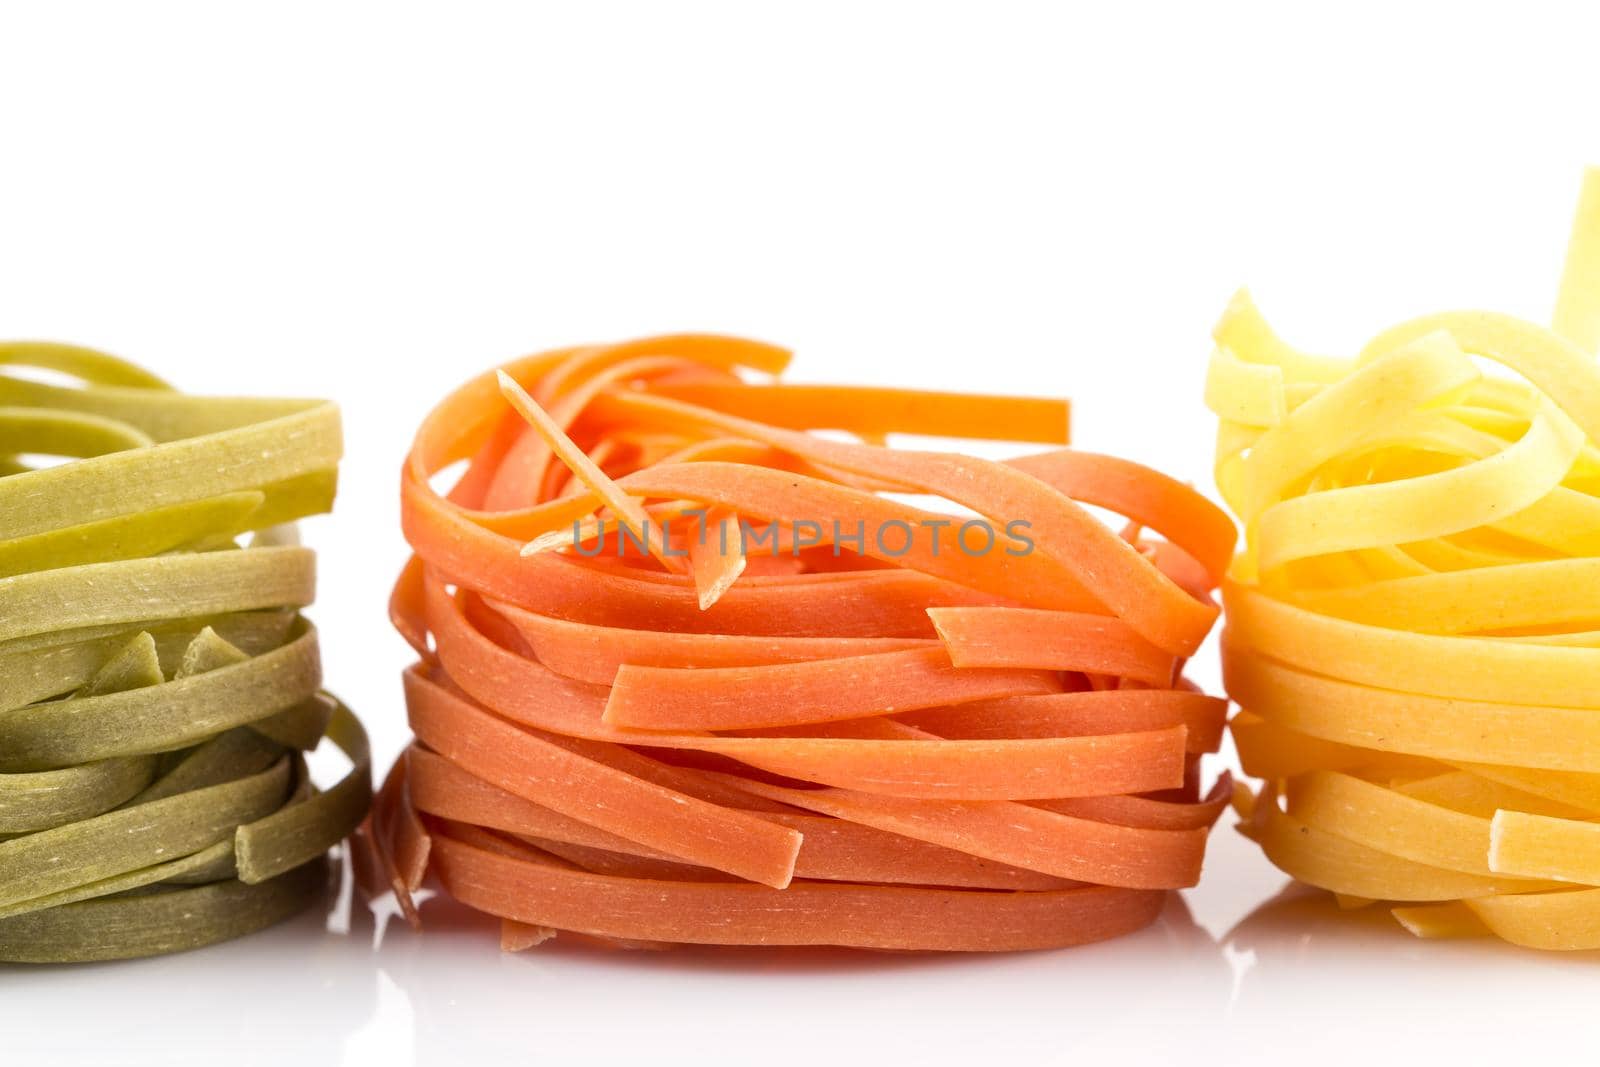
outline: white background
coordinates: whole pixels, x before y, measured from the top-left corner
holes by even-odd
[[[0,2],[0,335],[76,340],[136,358],[191,391],[330,395],[344,403],[349,451],[336,518],[309,525],[323,559],[320,621],[330,684],[363,714],[386,762],[406,738],[397,673],[408,657],[383,616],[387,586],[405,556],[396,518],[397,469],[416,423],[448,387],[498,361],[548,346],[688,328],[744,333],[794,345],[796,378],[1072,395],[1078,443],[1156,463],[1209,489],[1210,418],[1199,402],[1208,328],[1233,287],[1246,281],[1285,333],[1309,347],[1344,351],[1400,316],[1461,304],[1547,315],[1581,164],[1600,161],[1600,25],[1579,5],[944,5],[90,4]],[[1600,959],[1415,942],[1382,917],[1341,917],[1316,900],[1267,904],[1285,882],[1226,826],[1217,832],[1204,884],[1158,927],[1120,942],[1062,953],[978,959],[690,953],[639,958],[559,948],[502,958],[493,930],[437,905],[425,936],[390,928],[380,943],[364,910],[339,934],[318,915],[238,943],[164,961],[48,970],[0,969],[0,1063],[247,1062],[446,1064],[494,1047],[527,1062],[799,1063],[1190,1062],[1592,1061],[1600,1045]]]

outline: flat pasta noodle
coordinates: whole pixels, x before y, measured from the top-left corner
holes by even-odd
[[[430,871],[449,894],[501,920],[502,948],[522,952],[557,936],[613,947],[654,950],[685,943],[978,951],[1057,947],[1114,936],[1153,921],[1167,892],[1196,882],[1208,833],[1233,791],[1227,777],[1202,797],[1195,762],[1220,744],[1226,703],[1198,692],[1179,672],[1218,614],[1212,599],[1234,550],[1232,521],[1189,487],[1125,460],[1061,449],[999,462],[887,446],[887,434],[916,434],[1066,444],[1068,409],[1064,401],[748,381],[738,372],[778,373],[788,353],[739,339],[684,335],[533,355],[466,384],[425,419],[403,473],[402,526],[415,553],[391,596],[391,618],[421,659],[404,677],[414,741],[382,790],[362,834],[364,881],[420,924],[415,898]],[[1106,526],[1085,505],[1120,513],[1128,529]]]
[[[330,507],[340,451],[339,412],[325,401],[185,397],[131,363],[87,349],[42,342],[0,344],[0,573],[0,961],[41,963],[121,959],[195,948],[251,933],[305,908],[325,890],[327,852],[357,828],[369,807],[371,754],[363,726],[344,705],[323,692],[316,630],[299,613],[315,596],[314,558],[283,525]],[[326,790],[313,783],[304,755],[326,738],[346,754],[352,769]],[[3,372],[8,367],[54,372],[79,381],[61,385]]]
[[[1244,771],[1264,781],[1258,791],[1237,794],[1243,829],[1281,869],[1356,906],[1385,901],[1403,927],[1423,938],[1494,936],[1539,949],[1600,949],[1600,496],[1595,462],[1600,440],[1600,169],[1587,173],[1551,330],[1498,313],[1468,311],[1425,316],[1386,330],[1350,359],[1305,356],[1276,337],[1244,294],[1232,301],[1218,328],[1206,399],[1219,418],[1217,482],[1246,530],[1246,542],[1222,586],[1229,619],[1222,639],[1226,686],[1241,709],[1231,724]]]

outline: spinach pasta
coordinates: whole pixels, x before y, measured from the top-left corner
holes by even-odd
[[[187,397],[131,363],[91,350],[56,344],[0,344],[0,961],[61,962],[145,956],[193,948],[249,933],[295,913],[322,893],[326,853],[359,823],[370,799],[370,757],[363,727],[343,704],[323,692],[316,629],[298,612],[314,598],[314,555],[297,544],[291,522],[331,507],[341,446],[338,409],[323,401]],[[345,752],[353,766],[345,778],[324,791],[312,783],[305,756],[326,738]]]

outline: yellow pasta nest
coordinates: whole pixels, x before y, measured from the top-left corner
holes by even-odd
[[[1306,355],[1275,337],[1245,294],[1235,298],[1216,329],[1206,400],[1220,419],[1215,478],[1247,534],[1224,590],[1228,621],[1223,640],[1227,688],[1241,708],[1232,725],[1244,770],[1265,783],[1236,797],[1243,829],[1282,870],[1353,905],[1387,901],[1404,927],[1425,938],[1491,933],[1521,945],[1550,949],[1600,949],[1600,679],[1600,306],[1600,175],[1597,169],[1585,182],[1552,330],[1503,314],[1468,310],[1425,316],[1386,330],[1350,359]]]

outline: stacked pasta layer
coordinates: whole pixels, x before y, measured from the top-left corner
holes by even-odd
[[[788,354],[756,342],[690,335],[549,353],[467,383],[426,419],[403,475],[404,530],[416,554],[394,593],[393,618],[423,660],[404,676],[414,743],[380,792],[369,828],[374,872],[407,908],[430,868],[455,898],[501,919],[505,948],[526,948],[560,931],[610,945],[827,944],[886,949],[1011,950],[1075,944],[1121,934],[1152,921],[1170,889],[1193,884],[1228,783],[1201,795],[1197,763],[1219,743],[1225,706],[1182,681],[1181,668],[1218,613],[1210,596],[1234,548],[1231,521],[1188,488],[1130,462],[1058,449],[1004,463],[872,444],[892,432],[1064,444],[1068,411],[1064,402],[749,382],[739,372],[781,372]],[[430,483],[458,463],[466,469],[445,496]],[[1081,506],[1103,507],[1130,520],[1116,531]]]
[[[1600,174],[1589,175],[1552,330],[1499,314],[1460,311],[1421,318],[1387,330],[1350,360],[1304,356],[1273,336],[1246,297],[1236,298],[1217,329],[1207,400],[1222,420],[1217,449],[1217,482],[1246,527],[1247,545],[1224,585],[1226,686],[1241,708],[1233,727],[1245,771],[1266,781],[1258,795],[1240,794],[1245,830],[1286,873],[1340,894],[1345,904],[1391,901],[1402,924],[1423,937],[1491,932],[1522,945],[1554,949],[1600,948],[1600,804],[1600,363]]]
[[[321,692],[316,632],[298,613],[314,596],[313,555],[294,544],[288,522],[330,507],[340,446],[338,411],[321,402],[188,397],[131,364],[85,349],[45,344],[0,344],[0,391],[0,961],[45,962],[124,958],[181,950],[248,933],[293,913],[322,893],[325,853],[359,823],[371,799],[367,744],[360,725],[343,706]],[[356,763],[348,778],[324,793],[312,785],[303,755],[327,735]],[[241,550],[234,539],[255,530],[254,544]]]

